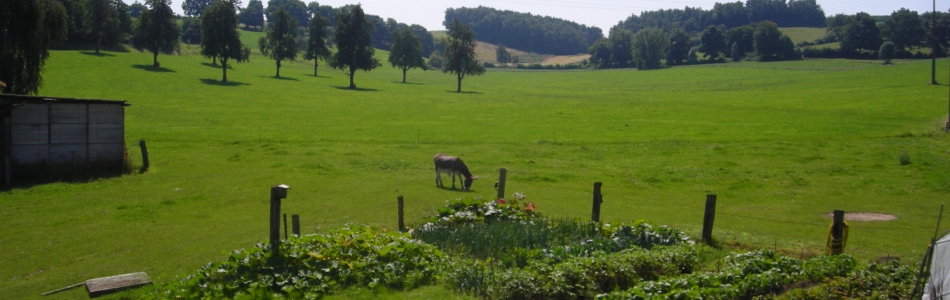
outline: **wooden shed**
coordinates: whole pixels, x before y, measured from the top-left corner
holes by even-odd
[[[125,107],[131,105],[124,101],[59,98],[0,94],[0,155],[3,159],[4,172],[1,177],[8,187],[11,183],[53,179],[67,175],[78,175],[93,171],[121,171],[125,165],[124,112]]]

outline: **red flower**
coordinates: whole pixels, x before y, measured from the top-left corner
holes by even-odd
[[[498,204],[506,204],[505,200],[503,198],[499,198],[497,201]]]
[[[529,202],[525,203],[525,210],[532,211],[536,208],[536,204],[535,204],[532,202]]]

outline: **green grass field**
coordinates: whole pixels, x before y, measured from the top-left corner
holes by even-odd
[[[347,76],[322,64],[319,77],[312,76],[312,65],[303,62],[285,63],[280,78],[274,78],[274,62],[258,55],[228,71],[229,84],[220,84],[221,70],[199,55],[159,56],[163,68],[153,70],[149,53],[107,53],[101,57],[77,50],[51,53],[40,95],[127,100],[126,137],[134,161],[139,161],[137,140],[148,140],[152,168],[146,173],[80,183],[44,184],[0,193],[0,299],[37,299],[41,293],[96,277],[144,271],[157,283],[167,282],[267,238],[269,186],[282,183],[292,186],[282,211],[300,215],[305,234],[353,222],[396,228],[396,195],[406,196],[406,216],[413,225],[450,199],[476,196],[493,197],[498,168],[508,168],[508,194],[523,191],[543,215],[589,219],[592,182],[604,182],[603,221],[620,222],[647,219],[699,235],[706,193],[719,195],[714,236],[724,243],[818,253],[822,249],[830,220],[821,216],[835,209],[893,214],[899,219],[888,222],[852,222],[848,251],[866,262],[889,254],[916,264],[933,233],[938,210],[950,194],[950,137],[938,129],[948,113],[947,85],[930,86],[928,61],[900,61],[884,67],[879,61],[817,60],[768,63],[747,62],[672,68],[652,71],[618,70],[533,71],[492,69],[482,77],[465,77],[461,93],[455,93],[455,78],[438,71],[409,71],[407,84],[400,83],[402,73],[388,66],[355,75],[359,90],[347,90]],[[479,178],[471,193],[435,188],[431,159],[437,151],[462,157]],[[449,293],[436,287],[403,295],[428,299]],[[85,298],[85,291],[75,289],[43,299]],[[900,165],[899,154],[906,153],[912,163]],[[947,83],[947,72],[939,72],[938,82]],[[947,70],[947,60],[942,60],[937,70]],[[380,61],[386,62],[385,51],[377,51]],[[354,297],[373,298],[357,291]]]
[[[781,32],[786,35],[796,44],[803,41],[813,42],[817,39],[825,37],[827,34],[827,28],[796,27],[784,27],[780,28]]]

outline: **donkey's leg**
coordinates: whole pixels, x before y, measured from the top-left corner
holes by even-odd
[[[443,187],[440,174],[442,173],[440,171],[437,167],[435,171],[436,173],[436,178],[435,176],[436,182],[436,186],[439,187]]]
[[[455,189],[455,183],[456,173],[451,173],[452,179],[452,189]]]

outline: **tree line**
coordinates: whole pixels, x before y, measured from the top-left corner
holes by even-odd
[[[371,17],[365,15],[359,5],[349,5],[335,11],[332,41],[336,43],[337,52],[329,51],[327,28],[331,21],[319,14],[313,14],[307,21],[307,40],[303,48],[298,43],[299,24],[292,12],[278,5],[268,17],[267,35],[260,39],[258,45],[262,54],[274,60],[276,64],[276,77],[280,77],[281,61],[294,60],[303,51],[305,59],[314,61],[314,76],[317,72],[317,60],[326,60],[330,67],[342,70],[349,76],[350,88],[355,89],[354,76],[357,71],[370,71],[382,65],[374,56],[373,35],[376,30]],[[57,0],[0,1],[0,81],[0,93],[36,94],[41,83],[41,72],[52,45],[66,41],[69,30],[66,7]],[[202,9],[200,16],[201,55],[221,62],[222,82],[227,82],[228,61],[245,62],[250,59],[250,49],[242,44],[238,30],[240,0],[217,0]],[[131,39],[133,46],[140,51],[147,51],[153,54],[153,68],[159,68],[158,54],[178,51],[182,32],[168,0],[147,0],[134,21]],[[449,36],[440,41],[445,48],[443,72],[457,75],[459,93],[462,80],[466,75],[481,75],[486,71],[478,62],[474,54],[475,40],[471,29],[456,20],[449,29]],[[421,40],[412,27],[406,26],[390,32],[393,37],[389,62],[403,72],[403,83],[408,69],[419,68],[426,69]],[[105,19],[92,16],[92,20]]]
[[[824,11],[815,0],[791,0],[787,2],[783,0],[747,0],[746,2],[716,3],[711,10],[687,7],[683,9],[663,9],[655,11],[644,11],[639,16],[632,15],[617,25],[634,33],[647,28],[655,27],[668,31],[679,28],[687,32],[697,32],[702,31],[709,26],[723,26],[727,29],[765,21],[775,22],[780,27],[826,27],[826,19]]]
[[[590,27],[573,22],[556,18],[496,9],[488,7],[480,6],[476,8],[450,8],[446,10],[443,24],[448,28],[456,18],[464,24],[469,24],[473,31],[483,41],[495,44],[501,44],[524,51],[560,55],[570,55],[585,52],[590,45],[603,36],[602,29],[595,27]]]
[[[840,14],[828,18],[826,36],[817,40],[800,42],[799,46],[805,47],[823,43],[840,42],[840,47],[836,49],[830,48],[805,48],[803,54],[807,57],[836,58],[882,58],[886,60],[890,58],[923,58],[927,56],[920,52],[920,48],[927,47],[931,48],[931,54],[938,58],[946,56],[950,47],[950,13],[944,12],[926,12],[922,14],[903,8],[883,17],[875,17],[863,12],[852,15]]]

